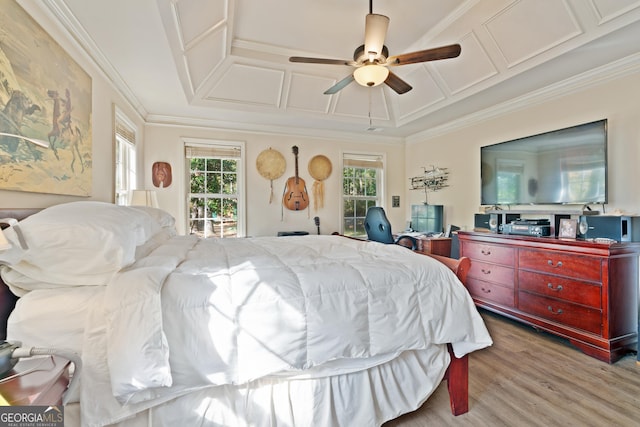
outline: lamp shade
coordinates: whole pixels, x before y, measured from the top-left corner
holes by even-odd
[[[373,64],[365,65],[356,69],[353,74],[354,78],[360,85],[369,87],[376,86],[384,82],[389,75],[389,71],[386,67],[379,65]]]
[[[157,196],[156,192],[152,190],[132,190],[131,195],[130,201],[129,205],[134,206],[147,206],[157,208],[159,207]]]
[[[372,60],[382,53],[385,39],[389,23],[389,19],[387,16],[376,14],[369,14],[366,16],[365,27],[365,54]]]

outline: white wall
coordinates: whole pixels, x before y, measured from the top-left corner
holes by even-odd
[[[404,145],[396,143],[363,143],[346,140],[339,140],[297,136],[158,125],[148,125],[146,129],[145,164],[146,188],[153,188],[149,171],[155,161],[163,161],[171,163],[174,180],[169,188],[157,189],[159,204],[176,217],[179,232],[184,234],[186,222],[186,191],[187,185],[183,149],[183,138],[208,139],[214,141],[244,141],[246,150],[246,201],[247,223],[246,234],[250,236],[274,236],[279,231],[303,230],[313,234],[317,232],[313,218],[319,216],[321,234],[329,234],[340,229],[341,177],[340,161],[342,152],[346,150],[382,153],[386,156],[388,171],[386,175],[387,191],[384,206],[394,229],[402,230],[405,225],[404,197],[407,185],[404,176]],[[287,178],[294,175],[294,156],[291,149],[295,144],[299,149],[299,176],[306,181],[308,192],[312,192],[313,180],[308,172],[308,162],[314,155],[323,154],[332,161],[332,174],[324,181],[325,191],[324,208],[315,210],[312,203],[308,209],[301,211],[283,210],[281,200]],[[288,165],[283,176],[273,182],[274,200],[269,204],[270,182],[258,174],[256,160],[260,152],[270,147],[282,153]],[[401,208],[391,208],[391,195],[401,195]]]
[[[640,214],[640,193],[637,189],[640,179],[640,95],[640,72],[613,81],[607,82],[506,114],[438,136],[412,139],[406,145],[406,177],[420,175],[422,166],[433,165],[450,168],[450,187],[438,192],[429,194],[429,204],[445,204],[445,222],[473,229],[473,213],[478,213],[480,205],[480,147],[513,139],[601,119],[608,118],[608,170],[609,184],[608,203],[605,207],[607,214],[617,209],[629,214]],[[421,203],[425,200],[420,192],[410,192],[410,200],[414,203]],[[558,206],[545,206],[550,212]]]

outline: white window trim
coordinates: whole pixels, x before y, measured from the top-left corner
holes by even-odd
[[[187,145],[194,146],[200,145],[204,147],[218,146],[235,147],[240,149],[240,156],[238,161],[239,169],[237,172],[237,182],[239,194],[238,199],[238,212],[237,237],[246,237],[246,144],[244,141],[226,140],[217,140],[182,137],[183,142],[182,153],[184,160],[183,162],[184,168],[183,172],[185,197],[183,201],[182,211],[185,216],[184,226],[185,230],[189,230],[189,216],[186,212],[186,209],[189,204],[190,185],[189,172],[190,167],[187,167],[187,160],[184,156],[185,150]]]
[[[118,204],[118,197],[115,179],[118,173],[117,166],[117,160],[115,157],[117,153],[118,136],[117,127],[119,123],[134,135],[132,141],[127,138],[123,139],[127,142],[124,142],[131,145],[133,155],[133,159],[129,159],[128,164],[128,170],[133,171],[127,179],[127,194],[132,190],[137,188],[138,171],[137,134],[137,129],[134,123],[113,103],[113,162],[114,172],[113,189],[112,193],[114,199],[114,203]],[[125,205],[128,204],[129,193],[124,197],[126,198]]]
[[[339,228],[341,234],[344,234],[344,197],[343,190],[344,186],[343,181],[343,176],[345,155],[380,156],[382,163],[382,170],[380,180],[380,186],[378,195],[380,206],[387,210],[385,205],[387,184],[387,175],[386,171],[387,163],[387,157],[385,152],[357,151],[349,150],[347,151],[340,151],[340,194],[339,213],[340,223]]]

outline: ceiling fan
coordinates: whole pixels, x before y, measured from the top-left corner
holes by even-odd
[[[461,45],[455,44],[393,56],[389,56],[387,47],[384,42],[389,22],[389,17],[378,14],[373,14],[372,9],[373,0],[369,0],[369,12],[366,16],[365,27],[365,43],[354,50],[353,60],[348,60],[302,57],[294,56],[289,58],[290,62],[338,65],[348,65],[356,68],[353,73],[346,77],[324,92],[329,95],[336,93],[345,87],[354,80],[363,86],[375,86],[384,83],[399,94],[403,94],[413,89],[410,85],[393,73],[387,67],[418,63],[457,57],[461,51]]]

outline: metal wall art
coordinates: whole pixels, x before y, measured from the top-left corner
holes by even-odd
[[[427,199],[427,192],[430,191],[434,192],[442,189],[448,186],[447,182],[449,173],[447,168],[442,168],[431,166],[431,170],[424,167],[424,175],[410,178],[411,184],[410,190],[417,190],[422,189],[425,193],[425,204],[428,204]]]

